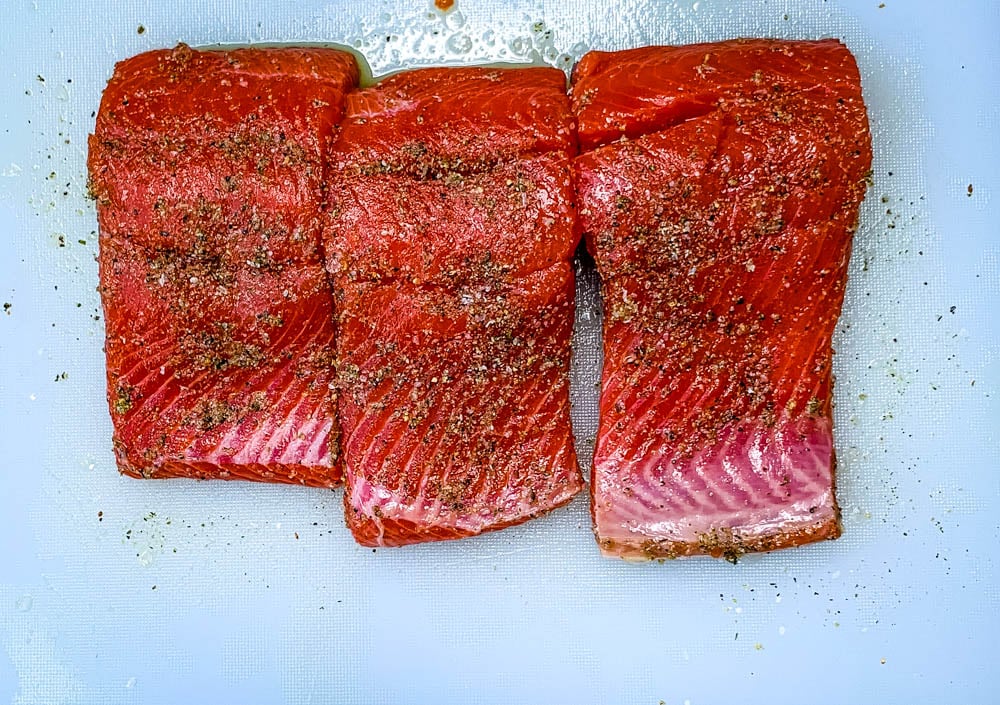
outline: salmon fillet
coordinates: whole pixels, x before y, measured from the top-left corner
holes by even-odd
[[[836,40],[802,41],[740,40],[682,47],[654,47],[586,55],[574,70],[572,94],[584,153],[575,160],[581,224],[600,273],[604,296],[604,366],[592,484],[592,512],[596,537],[604,554],[639,559],[708,554],[734,559],[746,551],[764,551],[838,536],[841,530],[835,492],[831,405],[831,337],[841,308],[852,239],[871,164],[870,136],[858,72],[850,52]]]
[[[101,294],[105,313],[108,392],[114,428],[114,448],[121,472],[138,477],[187,477],[261,480],[331,486],[341,481],[332,399],[334,328],[331,295],[320,250],[323,170],[347,91],[357,83],[358,69],[352,56],[329,49],[249,49],[203,52],[181,47],[142,54],[118,64],[105,92],[90,141],[89,169],[99,217]]]
[[[327,265],[336,292],[338,416],[343,434],[346,522],[362,545],[389,546],[462,537],[517,524],[567,502],[583,488],[570,429],[568,382],[574,287],[570,261],[579,240],[575,229],[570,157],[575,153],[575,138],[563,74],[553,68],[503,69],[421,69],[396,75],[349,97],[341,135],[333,152],[329,226],[325,234]]]

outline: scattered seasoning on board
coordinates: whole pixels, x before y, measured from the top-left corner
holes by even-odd
[[[973,184],[969,183],[967,189],[967,196],[970,197],[973,195],[974,187],[973,189]]]
[[[137,28],[137,34],[141,35],[145,33],[146,29],[143,25],[139,24]]]

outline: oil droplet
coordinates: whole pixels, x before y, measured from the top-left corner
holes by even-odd
[[[25,613],[31,610],[33,605],[33,597],[30,595],[25,595],[19,598],[18,598],[14,605],[19,612]]]
[[[455,54],[466,54],[472,49],[472,41],[470,37],[462,32],[454,35],[447,40],[446,45],[447,52],[448,51]]]
[[[450,28],[457,29],[463,27],[466,23],[466,17],[461,11],[455,10],[445,16],[445,24]]]
[[[136,678],[132,677],[127,680],[125,686],[128,690],[134,687],[136,683]]]
[[[143,566],[146,567],[152,564],[154,559],[153,553],[147,549],[139,553],[137,557],[138,562]]]
[[[528,53],[530,50],[530,41],[529,41],[522,37],[517,37],[510,42],[509,45],[510,51],[516,55],[520,55]]]

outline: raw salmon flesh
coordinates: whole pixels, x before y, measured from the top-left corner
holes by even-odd
[[[573,314],[574,278],[570,262],[577,245],[570,161],[576,150],[564,73],[548,68],[524,69],[426,69],[399,74],[349,97],[342,133],[334,149],[329,226],[325,243],[337,310],[338,416],[342,427],[346,480],[346,518],[355,538],[364,545],[394,545],[467,536],[516,524],[565,503],[583,488],[569,421],[568,373]]]
[[[340,481],[332,400],[334,326],[330,293],[319,248],[325,160],[346,93],[359,77],[354,58],[343,52],[321,49],[194,51],[183,45],[173,50],[144,53],[119,64],[105,91],[90,146],[91,187],[99,205],[101,290],[106,322],[106,350],[109,400],[114,427],[114,446],[120,469],[130,475],[156,478],[181,476],[264,480],[330,486]]]
[[[330,487],[346,480],[345,517],[356,540],[365,546],[391,546],[464,537],[518,524],[568,502],[583,488],[569,416],[569,371],[574,299],[573,257],[582,236],[600,274],[604,301],[604,364],[591,488],[593,529],[604,554],[636,560],[706,554],[730,558],[839,536],[831,408],[831,338],[842,306],[851,243],[873,156],[858,70],[849,51],[838,41],[734,40],[722,43],[587,53],[574,69],[568,96],[564,73],[552,68],[434,68],[401,72],[358,90],[358,66],[351,54],[320,48],[152,51],[121,62],[107,86],[90,143],[89,168],[99,216],[101,293],[105,311],[108,391],[119,468],[132,476],[253,479]]]
[[[581,224],[601,277],[604,300],[604,358],[599,425],[591,486],[594,529],[604,553],[636,559],[705,554],[735,558],[744,552],[770,550],[840,535],[835,488],[831,409],[831,337],[841,308],[852,238],[871,163],[870,137],[855,59],[840,42],[747,40],[680,47],[649,47],[613,53],[591,52],[574,68],[572,93],[584,153],[575,162]]]

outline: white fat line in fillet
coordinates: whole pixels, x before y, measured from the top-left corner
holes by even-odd
[[[467,386],[464,373],[458,373],[452,380],[444,396],[439,399],[436,405],[438,409],[454,409],[449,416],[449,421],[457,414],[468,414],[477,409],[478,405],[470,409],[467,404],[461,408],[456,406],[456,402],[462,401],[471,391]],[[405,434],[399,434],[392,446],[377,452],[384,458],[389,456],[399,448],[405,440]],[[430,457],[434,457],[438,449],[445,439],[445,434],[441,434],[433,449],[429,453]],[[373,443],[367,450],[362,462],[366,464],[370,461],[371,456],[376,450]],[[502,385],[499,390],[493,389],[508,396],[518,390],[511,389],[508,385]],[[410,469],[416,449],[407,456],[406,469]],[[375,438],[379,437],[389,421],[384,419]],[[396,391],[397,396],[410,389],[412,385]],[[367,406],[364,421],[370,415],[371,401]],[[531,388],[532,392],[539,383],[537,378]],[[435,413],[435,418],[439,417],[440,413]],[[482,397],[478,397],[476,401],[481,401]]]
[[[165,375],[162,383],[154,392],[147,394],[145,398],[150,399],[167,387],[176,384],[179,388],[177,398],[181,396],[183,390],[194,390],[199,388],[206,379],[215,379],[221,376],[221,371],[205,369],[201,373],[188,380],[176,380],[174,375]],[[293,346],[306,332],[313,322],[313,317],[311,313],[305,325],[300,326],[292,340],[286,343],[281,337],[272,343],[271,348],[285,348]],[[273,366],[266,365],[246,381],[249,389],[258,388],[260,379],[276,376]],[[143,383],[159,373],[158,367],[143,379]],[[290,360],[287,365],[281,366],[286,368],[295,362]],[[220,391],[227,391],[223,386]],[[314,334],[314,338],[318,336]]]
[[[119,383],[124,382],[130,386],[138,390],[142,390],[144,385],[156,377],[162,377],[159,385],[151,391],[143,391],[142,398],[144,402],[150,401],[166,388],[172,385],[178,386],[178,397],[183,388],[189,388],[194,387],[198,378],[191,382],[182,384],[175,378],[174,374],[167,374],[161,375],[158,367],[152,367],[144,377],[135,382],[127,381],[126,375],[119,375],[118,378]]]
[[[685,476],[680,466],[670,465],[670,456],[659,454],[651,454],[628,462],[631,475],[637,479],[639,485],[648,488],[651,492],[639,492],[640,498],[649,504],[649,508],[661,512],[671,509],[680,509],[680,505],[686,505],[689,510],[695,510],[704,504],[696,500],[691,485],[690,478]],[[654,477],[658,468],[665,477],[662,485]],[[619,480],[622,476],[622,462],[618,462],[616,474]],[[629,487],[635,492],[634,483]],[[679,479],[674,473],[681,473]],[[655,494],[658,487],[661,494]]]
[[[439,400],[439,407],[444,408],[452,405],[453,411],[449,417],[449,420],[458,414],[479,417],[475,413],[480,407],[484,400],[484,396],[475,396],[474,401],[480,404],[471,405],[463,405],[460,409],[453,406],[454,401],[468,401],[467,396],[469,391],[461,383],[453,385],[453,392],[443,399]],[[449,438],[447,432],[442,432],[433,447],[424,455],[432,462],[441,447]],[[419,446],[409,453],[401,475],[406,476],[412,470],[416,457],[419,453]],[[426,473],[421,473],[420,492],[422,497],[426,495],[428,477]],[[440,479],[441,485],[447,485],[450,479],[451,473],[449,469],[445,469]],[[438,497],[434,504],[436,514],[445,514],[441,510],[442,504]],[[501,389],[506,396],[521,390],[516,390],[509,386],[505,386]],[[529,391],[533,391],[540,383],[537,377]],[[400,445],[400,438],[391,450]],[[490,399],[487,403],[495,403],[495,399]],[[458,378],[455,382],[460,382],[462,378]]]
[[[777,257],[772,257],[772,262],[767,271],[767,277],[760,277],[758,288],[752,293],[758,296],[746,296],[747,302],[754,305],[759,310],[767,308],[773,300],[779,297],[787,297],[792,286],[796,285],[795,281],[784,282],[789,285],[777,284],[766,289],[761,286],[766,281],[776,281],[774,271],[790,271],[797,267],[805,272],[802,276],[812,279],[813,275],[809,271],[814,270],[817,263],[823,255],[827,253],[827,247],[835,253],[843,248],[845,241],[827,235],[829,230],[842,231],[842,228],[824,224],[812,227],[786,226],[786,231],[793,230],[799,232],[800,238],[810,242],[819,241],[818,245],[810,248],[811,257],[807,266],[799,266],[803,251],[785,251]],[[792,260],[795,265],[789,266],[784,263]],[[841,258],[833,258],[837,263]]]
[[[267,434],[258,431],[257,435],[266,439],[260,451],[261,455],[269,461],[276,461],[284,454],[288,453],[291,447],[295,443],[301,428],[303,409],[307,410],[314,406],[306,402],[311,401],[308,384],[300,384],[302,391],[292,407],[283,417],[282,422],[271,428]],[[282,399],[282,404],[287,397],[283,394]]]
[[[364,400],[362,417],[355,423],[351,424],[350,428],[343,426],[341,430],[345,434],[344,445],[344,456],[345,466],[353,471],[362,472],[372,464],[372,455],[379,452],[375,447],[388,427],[393,421],[393,410],[386,406],[380,409],[376,405],[392,394],[394,382],[383,380],[380,384],[386,388],[378,398]],[[357,457],[357,445],[361,445],[361,456]],[[352,394],[349,388],[345,393]]]
[[[602,375],[600,405],[602,409],[612,409],[623,400],[627,394],[634,393],[632,389],[627,383],[630,379],[629,375],[625,371],[626,362],[616,359],[620,356],[605,355],[605,371]],[[644,336],[641,332],[632,335],[626,343],[619,343],[615,346],[621,349],[631,349],[637,342],[641,342]],[[608,366],[617,363],[615,370],[609,374],[606,370]],[[615,396],[610,396],[613,389]]]
[[[293,378],[293,382],[283,388],[281,396],[271,404],[273,409],[280,409],[284,411],[280,423],[275,413],[268,414],[266,427],[259,427],[253,435],[255,455],[269,461],[276,459],[294,438],[296,429],[300,421],[300,410],[304,407],[308,408],[307,403],[310,398],[308,381]],[[290,399],[295,399],[294,403],[289,409]],[[264,444],[259,444],[262,439]],[[246,447],[249,451],[250,444]],[[233,430],[239,427],[235,425]]]
[[[282,390],[278,397],[268,401],[268,411],[253,438],[259,440],[266,426],[273,425],[275,411],[283,409],[286,401],[295,387],[305,385],[307,389],[300,395],[304,397],[308,392],[308,384],[313,380],[304,378],[298,379],[291,370],[301,359],[294,358],[284,361],[278,365],[264,365],[245,381],[244,388],[262,391],[269,395],[274,389]],[[308,335],[310,330],[314,331],[309,342],[314,342],[321,338],[316,313],[321,312],[319,307],[314,307],[305,321],[299,324],[292,340],[286,342],[281,337],[271,343],[270,349],[283,349],[296,348],[301,351],[308,346],[299,344],[302,337]],[[238,424],[227,435],[226,440],[231,440],[232,435],[239,432]],[[290,414],[285,418],[286,422],[294,421],[294,416]],[[329,347],[320,342],[318,347]],[[266,389],[260,389],[266,381]],[[302,404],[301,398],[295,408]],[[249,449],[250,443],[243,447]],[[291,383],[284,381],[290,379]]]
[[[428,434],[430,423],[440,430],[435,444],[431,447],[424,445],[422,454],[418,445],[408,454],[401,473],[405,475],[411,471],[415,462],[417,455],[423,455],[425,459],[432,461],[437,457],[438,450],[448,437],[447,427],[457,415],[466,415],[469,410],[467,406],[461,405],[469,391],[463,387],[461,377],[452,380],[442,395],[438,396],[432,415],[425,419]],[[421,473],[420,493],[423,494],[428,478],[426,473]],[[397,443],[393,447],[394,451],[402,439],[397,439]]]
[[[170,340],[162,336],[155,344],[143,339],[141,350],[129,345],[130,350],[135,356],[135,361],[129,369],[118,373],[118,378],[123,380],[127,379],[137,370],[141,367],[148,367],[158,373],[174,349]],[[152,371],[139,383],[146,382],[152,375]],[[128,357],[132,357],[131,353]]]
[[[617,511],[628,511],[630,516],[649,521],[663,520],[674,514],[678,509],[674,491],[676,486],[672,480],[662,487],[653,477],[663,460],[662,456],[648,456],[630,463],[630,480],[627,485],[628,492],[615,493],[615,506]],[[690,504],[691,509],[697,508],[698,504]],[[619,480],[623,479],[619,470]]]
[[[267,400],[267,413],[262,415],[255,431],[241,443],[237,444],[239,448],[237,455],[244,462],[249,462],[258,457],[263,444],[277,423],[276,410],[281,408],[287,397],[296,386],[304,383],[296,378],[292,371],[293,362],[289,362],[276,369],[268,369],[260,371],[245,382],[245,390],[255,389],[268,394],[276,388],[282,391],[274,400]],[[220,447],[228,447],[244,429],[243,424],[233,424],[220,443]],[[266,389],[262,391],[261,386],[266,381]]]
[[[772,464],[765,465],[765,460],[769,457],[779,460],[785,452],[776,427],[767,427],[758,419],[749,419],[743,423],[750,426],[752,430],[742,432],[731,428],[727,442],[728,448],[735,448],[739,456],[745,460],[744,464],[733,463],[731,475],[734,484],[743,479],[760,481],[766,490],[766,495],[762,494],[759,488],[747,491],[747,496],[754,501],[747,503],[757,506],[781,506],[787,503],[783,486]],[[739,473],[740,468],[747,472]]]
[[[561,383],[547,384],[543,376],[539,375],[534,378],[531,386],[525,390],[519,390],[518,398],[513,402],[513,407],[518,408],[520,401],[535,397],[539,387],[543,387],[544,394],[538,395],[537,403],[526,413],[522,413],[512,414],[508,423],[514,423],[514,419],[524,419],[525,423],[520,426],[516,441],[519,445],[525,443],[530,435],[553,423],[557,424],[561,415],[565,414],[565,422],[568,426],[571,422],[568,412],[568,399],[565,400],[565,406],[558,403],[556,411],[543,415],[540,410],[548,406],[555,396],[562,397],[568,394],[567,386]],[[549,416],[550,424],[535,423],[535,419]]]
[[[316,428],[321,423],[317,416],[317,411],[323,407],[319,404],[313,403],[306,406],[304,400],[295,409],[296,420],[293,426],[291,438],[277,456],[277,462],[288,464],[298,464],[305,465],[316,459],[306,457],[310,445],[313,441]],[[307,413],[303,414],[298,413],[301,408]],[[307,390],[308,395],[312,390]],[[315,398],[310,400],[315,402]]]
[[[738,501],[734,493],[725,490],[723,486],[711,479],[706,473],[707,467],[722,461],[717,456],[710,463],[698,462],[689,462],[685,465],[678,464],[682,469],[686,477],[690,479],[692,475],[701,479],[705,492],[713,492],[719,505],[729,511],[734,508],[731,502]],[[699,411],[705,407],[709,399],[718,395],[719,378],[713,378],[705,386],[702,395],[693,403],[687,405],[685,415],[681,417],[682,425],[687,425],[686,422],[692,417],[692,411]],[[706,451],[702,450],[697,454],[703,458]],[[703,502],[711,501],[707,496]],[[675,407],[681,408],[679,401]],[[720,430],[725,432],[725,427]],[[716,455],[712,451],[710,455]]]
[[[669,465],[669,478],[662,487],[663,495],[658,498],[653,494],[642,491],[636,492],[635,485],[645,486],[652,490],[661,485],[653,479],[656,468],[664,464],[665,458],[652,455],[647,457],[611,463],[611,469],[598,469],[595,498],[600,506],[610,501],[613,512],[626,511],[626,507],[631,507],[630,514],[645,515],[640,509],[652,510],[654,504],[656,512],[649,514],[662,520],[669,512],[679,510],[677,496],[681,492],[686,498],[685,504],[691,511],[704,507],[704,502],[694,498],[708,488],[701,476],[683,473],[681,478],[673,477],[674,467]],[[602,491],[606,482],[612,482],[616,487],[609,492]],[[629,492],[622,492],[619,486],[626,486]],[[683,472],[683,468],[677,468],[678,472]]]
[[[718,346],[722,341],[721,336],[715,335],[711,338],[711,346],[706,350],[701,350],[698,357],[702,360],[714,354]],[[708,308],[713,308],[721,301],[723,287],[719,286],[715,291],[714,297],[705,301]],[[610,404],[616,404],[622,401],[623,397],[631,391],[628,384],[623,383],[620,387],[621,391]],[[635,345],[637,340],[640,344],[648,336],[640,331],[633,334],[629,341],[629,348]],[[689,397],[694,384],[675,401],[675,406],[680,407]],[[622,362],[615,374],[623,374],[624,364]],[[691,406],[687,408],[701,408]]]
[[[333,417],[329,409],[324,404],[318,404],[313,407],[312,412],[306,421],[301,422],[293,442],[288,445],[281,457],[281,462],[294,463],[305,465],[311,465],[326,466],[323,461],[329,458],[321,451],[324,445],[328,446],[333,425]]]
[[[793,475],[788,474],[786,459],[789,457],[787,440],[783,433],[786,427],[791,428],[791,420],[779,420],[776,425],[766,428],[756,420],[752,438],[747,439],[745,454],[752,470],[753,475],[765,484],[768,494],[766,498],[759,495],[754,495],[757,500],[754,504],[759,507],[771,506],[777,508],[784,507],[795,500],[795,495],[786,497]],[[777,472],[775,465],[781,468],[782,472]],[[766,459],[771,461],[765,464]],[[789,481],[785,482],[785,476]]]
[[[783,443],[783,468],[788,475],[802,483],[802,493],[807,494],[819,491],[831,491],[833,484],[832,466],[833,452],[831,429],[828,421],[823,423],[824,429],[811,428],[811,434],[820,434],[824,442],[820,445],[805,443],[799,444]],[[804,457],[792,458],[792,451],[796,448],[800,448]],[[802,434],[794,427],[789,425],[788,430],[797,437]]]
[[[396,436],[391,445],[378,449],[379,441],[393,422],[394,412],[388,408],[376,409],[372,400],[366,400],[364,414],[355,429],[360,428],[373,417],[379,422],[367,434],[369,441],[357,467],[367,468],[373,465],[380,466],[407,440],[412,429],[400,430],[398,422]],[[407,380],[406,384],[395,390],[393,383],[387,386],[386,391],[380,396],[379,401],[389,397],[396,399],[409,399],[412,390],[416,388],[414,382]],[[447,391],[454,396],[461,393],[459,382],[461,377],[453,379],[454,385]],[[373,355],[364,361],[365,365],[380,356]],[[444,406],[448,396],[438,400],[438,406]],[[348,457],[353,456],[353,432],[352,435],[352,445]]]

